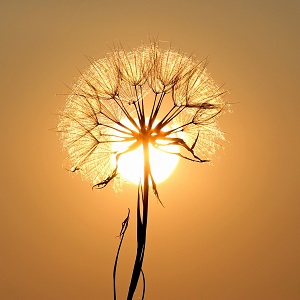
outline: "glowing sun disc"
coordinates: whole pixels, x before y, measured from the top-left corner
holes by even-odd
[[[170,145],[162,146],[163,151],[156,148],[149,144],[150,164],[151,171],[155,182],[159,183],[167,179],[175,168],[178,162],[179,158],[178,156],[170,153],[179,153],[179,147],[176,145]],[[118,170],[121,176],[127,180],[135,184],[139,184],[142,179],[143,181],[144,167],[143,147],[141,146],[135,150],[125,154],[121,155],[118,164]],[[127,148],[130,143],[126,143],[128,145],[124,145],[125,143],[113,143],[113,151],[123,151]]]

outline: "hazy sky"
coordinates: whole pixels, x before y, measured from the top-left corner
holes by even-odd
[[[230,90],[228,100],[235,103],[232,113],[221,118],[221,127],[226,133],[227,142],[224,150],[219,151],[211,164],[204,165],[182,162],[170,179],[158,187],[165,209],[152,197],[150,201],[148,235],[144,266],[147,282],[146,300],[170,299],[175,300],[300,300],[300,242],[299,121],[300,101],[299,97],[300,1],[185,1],[147,0],[131,1],[32,1],[2,1],[0,15],[1,46],[0,50],[1,118],[1,169],[0,236],[0,298],[6,300],[75,300],[112,299],[112,269],[118,242],[116,238],[128,207],[135,210],[136,188],[128,184],[122,193],[115,193],[111,185],[100,191],[92,191],[90,184],[81,180],[80,176],[68,173],[63,166],[64,156],[57,134],[49,129],[55,128],[58,122],[57,112],[65,105],[65,94],[81,70],[90,65],[85,55],[101,58],[109,51],[109,46],[118,41],[132,48],[137,47],[151,35],[163,41],[171,41],[174,47],[195,55],[200,59],[209,57],[209,71],[215,80]],[[135,254],[135,218],[132,217],[120,258],[118,285],[120,299],[125,299]]]

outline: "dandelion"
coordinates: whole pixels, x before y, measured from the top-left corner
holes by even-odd
[[[104,59],[97,60],[91,59],[91,66],[82,73],[76,84],[72,88],[65,107],[62,111],[58,127],[64,147],[67,151],[71,171],[80,173],[84,179],[91,181],[95,188],[103,188],[112,181],[117,181],[122,184],[125,180],[119,172],[119,160],[128,153],[142,147],[143,157],[143,170],[138,188],[137,217],[137,253],[127,299],[132,299],[141,273],[144,254],[145,249],[149,192],[151,188],[159,200],[155,176],[153,176],[149,149],[152,147],[169,155],[200,163],[207,162],[218,146],[218,140],[224,140],[224,136],[217,126],[217,119],[225,110],[228,104],[223,100],[225,91],[214,82],[207,71],[207,60],[199,61],[194,57],[171,49],[162,49],[156,41],[149,44],[127,52],[122,47],[113,49]],[[122,144],[126,146],[119,148],[114,147]],[[172,151],[175,145],[179,151]]]

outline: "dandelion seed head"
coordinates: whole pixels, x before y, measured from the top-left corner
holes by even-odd
[[[114,178],[119,188],[121,180],[118,171],[118,161],[120,157],[146,140],[158,149],[162,148],[158,140],[164,140],[164,144],[178,145],[186,154],[170,153],[170,155],[177,155],[185,159],[202,162],[208,159],[214,154],[219,141],[224,140],[224,135],[217,127],[217,119],[227,109],[228,105],[224,100],[224,90],[215,83],[208,73],[206,67],[207,61],[199,61],[194,57],[171,49],[163,50],[156,41],[126,52],[123,47],[115,48],[104,58],[99,60],[91,59],[91,66],[82,73],[78,80],[73,86],[62,111],[58,127],[63,145],[68,154],[68,160],[71,164],[70,171],[80,172],[83,178],[90,181],[94,185],[103,187]],[[163,102],[167,101],[166,96],[170,97],[169,107],[157,122],[158,114]],[[125,142],[129,145],[127,150],[116,151],[113,144]],[[146,112],[145,106],[150,103],[152,109]],[[132,126],[126,126],[129,121]]]

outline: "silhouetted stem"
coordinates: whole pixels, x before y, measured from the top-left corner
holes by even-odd
[[[145,276],[143,271],[141,268],[141,272],[143,281],[143,287],[141,300],[143,300],[145,295],[146,285]]]
[[[116,287],[116,275],[118,260],[121,247],[123,242],[124,236],[128,226],[129,219],[130,213],[130,209],[128,209],[128,214],[124,221],[122,222],[122,226],[119,237],[120,237],[120,241],[116,256],[114,265],[113,274],[113,282],[114,300],[118,299],[117,298]]]
[[[132,300],[138,283],[139,277],[142,271],[142,267],[144,255],[146,239],[146,233],[148,213],[149,184],[150,165],[149,160],[149,145],[147,140],[143,142],[144,162],[144,180],[142,194],[142,212],[140,205],[140,197],[138,197],[137,214],[137,252],[131,280],[128,293],[127,300]],[[142,213],[142,220],[141,217],[141,211]]]

